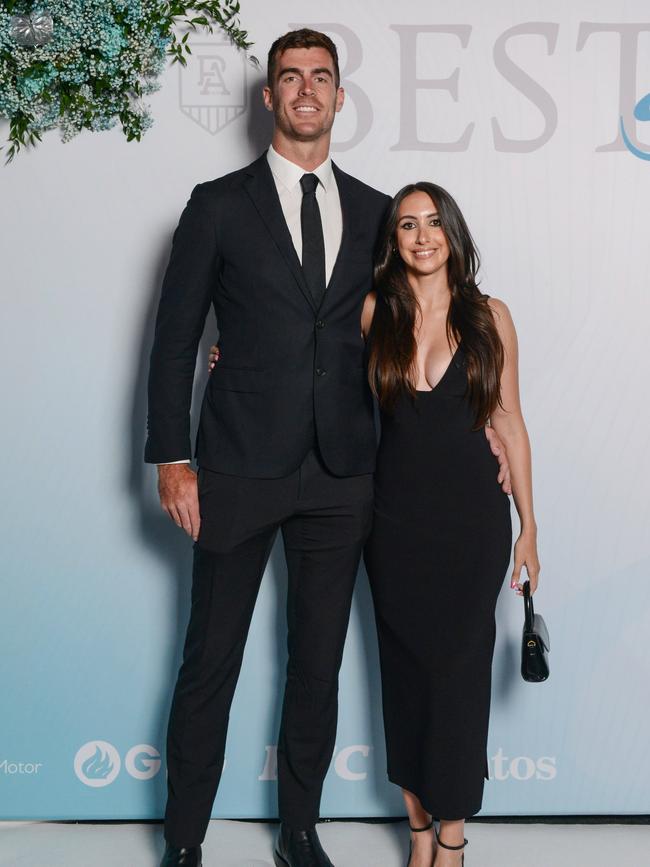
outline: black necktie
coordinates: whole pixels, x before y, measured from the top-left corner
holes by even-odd
[[[318,185],[318,177],[313,174],[304,174],[300,182],[303,193],[301,208],[302,253],[302,268],[308,286],[316,306],[320,305],[326,286],[325,251],[323,232],[320,212],[316,196],[316,189]]]

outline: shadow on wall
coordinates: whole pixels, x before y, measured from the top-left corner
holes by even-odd
[[[140,329],[138,364],[134,374],[128,430],[130,445],[130,460],[127,472],[127,487],[139,514],[139,527],[143,543],[160,561],[168,580],[175,582],[176,592],[176,616],[177,626],[175,636],[168,636],[168,654],[165,666],[168,674],[161,686],[157,704],[152,710],[153,718],[157,719],[156,743],[165,744],[167,722],[173,688],[181,660],[185,631],[189,617],[191,590],[192,556],[192,541],[161,509],[157,493],[157,477],[155,467],[144,463],[147,411],[147,387],[150,357],[161,285],[170,255],[173,233],[180,216],[179,212],[173,225],[161,239],[158,248],[151,256],[151,281],[148,292],[149,300]],[[208,375],[207,366],[209,346],[219,338],[214,312],[210,311],[198,351],[191,414],[192,444],[197,430],[201,403]],[[165,775],[156,775],[151,807],[152,814],[162,816],[166,798]]]
[[[271,141],[273,133],[273,114],[265,108],[262,95],[263,88],[266,83],[266,77],[255,72],[249,85],[248,100],[247,125],[246,129],[249,143],[253,153],[257,156],[267,149]]]
[[[160,507],[156,487],[156,470],[144,464],[144,448],[146,436],[147,402],[147,386],[150,355],[162,279],[168,262],[173,228],[161,241],[158,249],[152,256],[152,276],[146,313],[141,326],[140,347],[137,368],[134,374],[129,431],[131,451],[127,479],[129,493],[137,506],[140,534],[145,545],[160,561],[164,578],[175,583],[177,620],[176,641],[172,635],[166,645],[167,653],[164,668],[168,673],[160,687],[155,705],[152,709],[152,718],[156,720],[155,743],[165,744],[166,728],[173,687],[182,655],[183,636],[189,613],[191,585],[191,540],[175,526]],[[154,778],[149,807],[151,815],[162,817],[166,798],[166,782],[163,773]],[[193,415],[198,411],[195,405]]]

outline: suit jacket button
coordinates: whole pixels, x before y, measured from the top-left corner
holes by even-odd
[[[316,375],[320,377],[324,376],[326,373],[326,371],[324,369],[320,368],[316,368]]]
[[[316,324],[316,328],[318,329],[322,329],[325,328],[325,322],[322,320],[317,320]]]

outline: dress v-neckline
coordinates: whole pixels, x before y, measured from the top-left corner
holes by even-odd
[[[445,370],[435,386],[428,389],[415,389],[416,394],[430,394],[437,390],[447,376],[455,360],[461,345],[462,340],[457,345],[455,350],[451,357]]]

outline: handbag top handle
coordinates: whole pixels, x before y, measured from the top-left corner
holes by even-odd
[[[525,612],[525,629],[528,633],[534,631],[534,609],[533,600],[530,591],[530,584],[529,580],[526,580],[523,585],[523,593]]]

